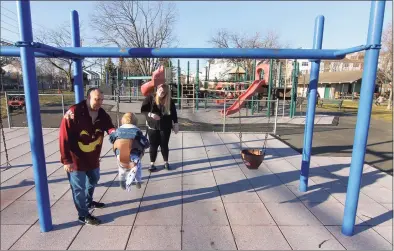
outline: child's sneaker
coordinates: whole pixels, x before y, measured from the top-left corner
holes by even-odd
[[[119,181],[121,189],[124,190],[126,190],[126,186],[125,181]]]
[[[141,187],[141,182],[136,182],[136,188],[140,189]]]

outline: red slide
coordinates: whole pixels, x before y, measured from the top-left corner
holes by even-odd
[[[260,86],[265,84],[265,80],[255,80],[244,93],[240,95],[239,100],[240,98],[240,102],[236,101],[227,109],[226,110],[226,116],[233,114],[239,111],[240,107],[242,106],[246,99],[247,99],[253,95]],[[221,113],[223,116],[223,112],[224,112],[222,109]]]

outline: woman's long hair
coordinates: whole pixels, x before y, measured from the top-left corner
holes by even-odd
[[[163,83],[162,87],[166,93],[164,97],[160,98],[157,92],[156,93],[155,98],[155,102],[158,107],[161,103],[164,107],[164,113],[165,115],[169,115],[172,113],[170,112],[171,100],[170,89],[168,85],[164,84]]]

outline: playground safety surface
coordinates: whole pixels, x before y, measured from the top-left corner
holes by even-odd
[[[131,192],[122,191],[118,186],[116,162],[108,139],[104,139],[101,163],[101,178],[93,198],[105,203],[107,208],[93,211],[104,223],[99,226],[83,226],[76,221],[77,213],[72,200],[70,188],[59,158],[58,129],[43,129],[52,217],[55,230],[40,234],[38,219],[29,140],[28,129],[5,129],[11,168],[5,166],[5,152],[1,151],[1,249],[152,249],[300,249],[352,249],[373,250],[392,249],[392,177],[368,165],[364,166],[362,183],[356,222],[356,234],[352,237],[345,237],[340,232],[346,196],[346,186],[349,169],[350,157],[312,157],[308,192],[302,194],[297,190],[301,160],[300,154],[275,138],[269,137],[266,159],[258,170],[249,170],[243,164],[239,154],[239,138],[234,133],[182,132],[170,136],[170,161],[173,171],[162,170],[149,174],[147,167],[149,163],[149,154],[145,154],[143,161],[143,172],[144,184],[139,190],[134,187]],[[264,135],[252,133],[243,134],[243,147],[261,147]],[[159,153],[157,165],[161,169],[162,159]]]

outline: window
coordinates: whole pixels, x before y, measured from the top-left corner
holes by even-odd
[[[353,63],[353,67],[359,67],[359,63]]]
[[[302,66],[308,66],[308,62],[302,62]]]
[[[347,67],[350,65],[348,63],[343,63],[345,64],[342,66]]]

